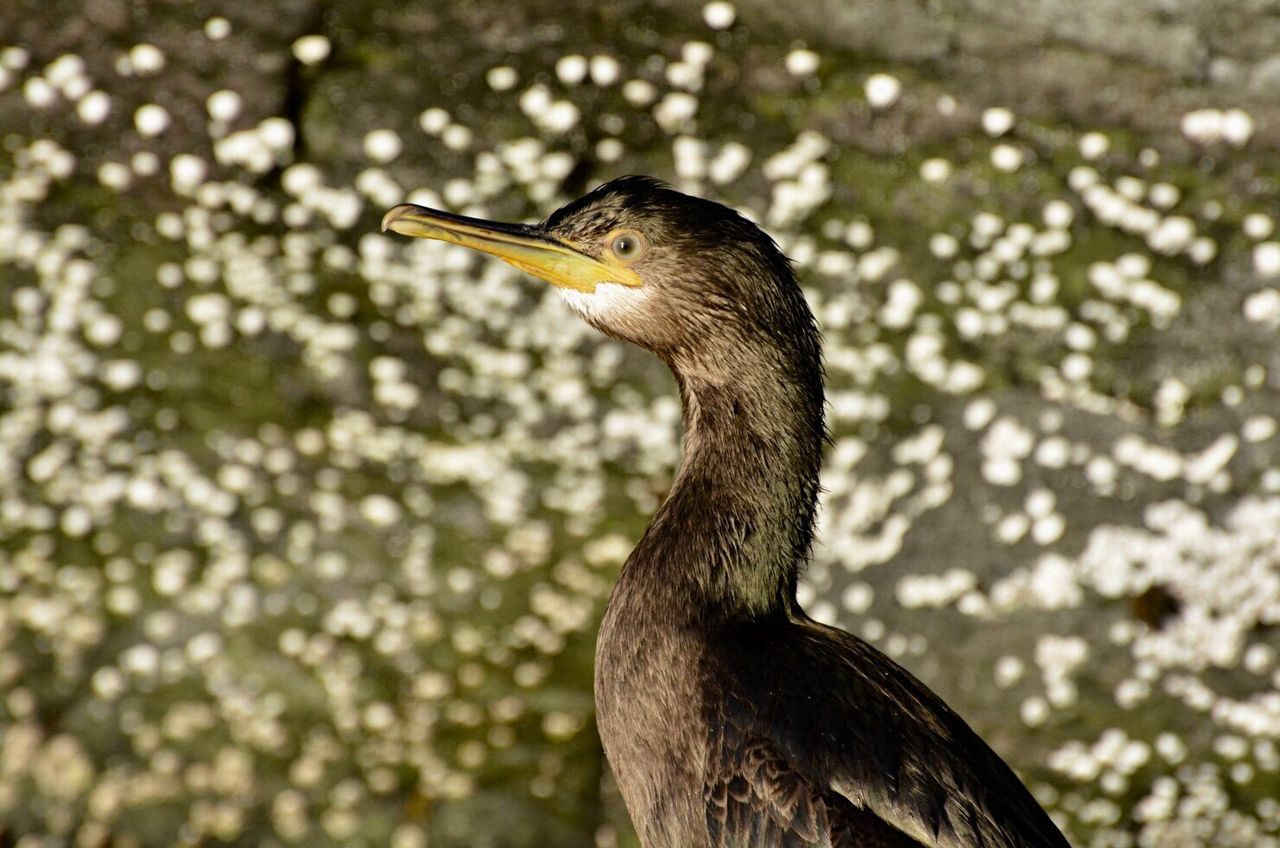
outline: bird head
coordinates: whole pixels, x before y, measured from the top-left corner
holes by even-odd
[[[744,350],[800,344],[816,358],[816,329],[787,259],[768,235],[733,209],[711,201],[683,194],[652,178],[633,176],[613,180],[557,210],[539,225],[513,225],[463,217],[408,204],[395,207],[384,216],[382,228],[409,236],[444,240],[493,255],[555,286],[574,311],[601,331],[653,351],[673,365],[728,366]]]

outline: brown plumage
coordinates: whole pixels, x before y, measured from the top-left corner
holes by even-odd
[[[448,238],[500,256],[560,286],[570,306],[601,331],[650,350],[669,365],[680,387],[685,423],[684,457],[669,495],[623,567],[605,615],[597,645],[596,696],[599,734],[644,848],[740,848],[774,846],[856,848],[1065,848],[1065,839],[1009,768],[928,688],[865,641],[810,620],[796,602],[794,589],[812,540],[824,428],[819,333],[788,262],[765,232],[725,206],[681,194],[652,179],[631,176],[606,184],[537,225],[455,237],[452,231],[492,225],[405,206],[391,211],[383,224],[410,235]]]

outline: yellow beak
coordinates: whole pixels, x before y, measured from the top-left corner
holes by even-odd
[[[625,266],[607,263],[586,254],[570,243],[554,238],[531,226],[500,223],[451,214],[411,204],[402,204],[388,211],[382,221],[382,229],[413,237],[442,240],[493,255],[526,272],[559,287],[590,293],[601,283],[613,283],[635,287],[643,283],[638,274]]]

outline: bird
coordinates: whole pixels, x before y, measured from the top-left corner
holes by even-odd
[[[619,573],[600,624],[595,659],[596,726],[620,792],[643,848],[1066,848],[1068,841],[1008,765],[937,695],[902,667],[859,637],[809,618],[797,600],[797,585],[814,540],[821,457],[827,441],[820,333],[789,259],[765,231],[729,206],[683,193],[650,176],[627,176],[608,181],[535,224],[502,224],[403,203],[386,213],[381,228],[403,235],[448,241],[497,257],[557,288],[570,310],[602,333],[652,352],[671,369],[682,401],[683,450],[671,488]]]

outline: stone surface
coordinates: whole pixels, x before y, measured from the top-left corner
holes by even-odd
[[[0,7],[0,844],[635,845],[590,722],[594,630],[615,571],[666,489],[678,458],[679,418],[670,377],[649,357],[596,336],[528,278],[441,245],[406,244],[376,232],[381,212],[409,196],[476,215],[535,217],[609,176],[641,170],[741,207],[764,223],[796,260],[825,335],[833,433],[819,542],[803,593],[808,610],[865,635],[935,687],[1022,773],[1080,846],[1275,845],[1280,830],[1276,626],[1280,621],[1280,307],[1265,257],[1280,208],[1280,87],[1275,84],[1280,11],[1275,2],[735,2],[732,26],[711,30],[698,3],[171,2],[63,1]],[[902,83],[892,104],[868,104],[865,82],[880,73]],[[169,117],[158,135],[143,134],[138,110],[151,104]]]

